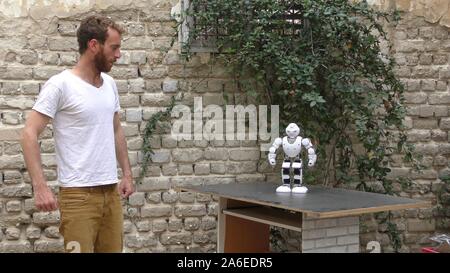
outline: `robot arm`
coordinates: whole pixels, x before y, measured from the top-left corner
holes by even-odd
[[[314,166],[315,162],[316,162],[317,156],[315,153],[315,151],[311,142],[308,138],[304,138],[303,140],[302,138],[302,145],[307,149],[308,153],[308,166]]]
[[[282,143],[282,142],[281,138],[276,138],[269,150],[268,158],[270,165],[274,166],[276,163],[276,151],[280,146]]]

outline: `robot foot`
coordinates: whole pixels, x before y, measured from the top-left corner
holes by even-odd
[[[288,185],[282,185],[278,187],[277,186],[276,192],[281,193],[290,193],[291,191],[290,186]]]
[[[303,194],[307,192],[308,190],[308,188],[304,186],[294,186],[292,190],[292,193],[298,193]]]

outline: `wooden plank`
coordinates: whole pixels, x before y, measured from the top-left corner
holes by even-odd
[[[280,210],[271,208],[258,206],[258,207],[245,208],[235,209],[227,209],[223,210],[223,214],[237,217],[274,226],[280,227],[301,232],[302,221],[301,220],[301,215],[295,214],[284,210]]]
[[[227,208],[227,199],[220,196],[219,201],[219,207],[218,220],[217,239],[217,252],[220,253],[224,253],[225,238],[226,218],[227,217],[221,212]]]
[[[224,253],[268,253],[270,249],[270,226],[265,224],[260,223],[240,218],[227,215],[226,218],[226,223]]]
[[[180,190],[216,195],[227,198],[262,205],[280,208],[305,213],[309,216],[319,218],[338,217],[393,210],[424,207],[430,207],[431,203],[427,201],[418,200],[381,194],[342,189],[321,187],[319,186],[309,186],[309,192],[306,194],[276,193],[275,189],[280,185],[266,182],[260,182],[256,183],[237,183],[184,187],[177,188]]]

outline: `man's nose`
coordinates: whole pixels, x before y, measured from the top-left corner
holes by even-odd
[[[121,57],[121,53],[120,50],[117,50],[115,54],[115,58],[118,59]]]

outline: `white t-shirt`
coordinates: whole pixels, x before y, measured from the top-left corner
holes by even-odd
[[[104,83],[98,89],[74,74],[68,69],[48,79],[43,87],[33,108],[35,110],[52,118],[54,135],[59,184],[63,187],[78,187],[104,185],[118,182],[113,121],[114,113],[120,110],[118,91],[113,78],[106,74],[100,73]]]

